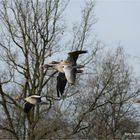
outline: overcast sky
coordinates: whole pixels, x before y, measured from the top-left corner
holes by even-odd
[[[99,40],[103,41],[103,43],[107,46],[105,47],[113,48],[117,47],[119,43],[124,47],[126,53],[130,54],[132,56],[134,65],[138,73],[138,71],[140,67],[140,63],[136,58],[134,63],[134,60],[135,56],[140,57],[140,0],[96,0],[95,13],[96,17],[98,20],[96,24],[94,27],[95,34]],[[67,22],[72,22],[76,20],[80,17],[80,10],[84,5],[84,0],[71,0],[67,10],[67,16],[69,17],[69,21]]]
[[[111,47],[116,46],[118,42],[122,42],[120,43],[124,46],[125,50],[133,55],[138,55],[139,57],[140,47],[140,0],[97,0],[95,11],[98,18],[98,21],[96,25],[96,33],[97,33],[99,38],[105,42],[105,44]]]

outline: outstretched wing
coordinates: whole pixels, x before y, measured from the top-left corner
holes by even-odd
[[[27,102],[24,104],[24,111],[25,113],[29,113],[29,112],[34,105]]]
[[[56,84],[57,92],[57,96],[60,97],[60,95],[63,95],[67,81],[64,73],[59,72],[58,76],[57,77],[57,86]]]
[[[84,51],[80,50],[82,51],[77,51],[69,52],[68,54],[67,61],[69,61],[73,63],[73,65],[76,65],[76,60],[77,62],[78,57],[80,54],[87,53],[87,50],[82,50]]]

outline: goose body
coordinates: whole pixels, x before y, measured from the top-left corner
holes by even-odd
[[[76,77],[76,68],[72,68],[74,67],[68,65],[64,65],[63,69],[65,74],[65,76],[67,80],[68,83],[73,84],[75,83]]]
[[[134,99],[133,102],[136,103],[140,103],[140,99]]]

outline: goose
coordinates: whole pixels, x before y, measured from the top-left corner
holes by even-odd
[[[43,101],[42,98],[45,96],[34,95],[30,95],[32,96],[29,96],[25,98],[24,97],[25,104],[24,105],[24,109],[23,109],[25,113],[29,113],[30,111],[35,105],[40,104],[48,104],[48,103]],[[17,95],[16,100],[20,100],[23,98],[19,96],[18,97]]]
[[[140,103],[140,99],[134,99],[133,102],[136,103]]]
[[[83,65],[77,65],[77,62],[76,64],[79,55],[82,54],[87,53],[87,50],[79,50],[81,51],[76,51],[70,52],[69,51],[68,56],[66,60],[63,60],[59,62],[57,61],[53,61],[46,65],[49,67],[52,67],[58,71],[57,82],[56,88],[57,90],[57,96],[60,97],[60,94],[62,96],[64,92],[65,87],[67,82],[73,85],[75,84],[76,76],[77,73],[81,73],[84,72],[80,69],[84,67]]]

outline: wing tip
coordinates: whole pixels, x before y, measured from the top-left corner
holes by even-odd
[[[74,50],[76,51],[72,51],[67,54],[77,53],[80,54],[84,53],[88,53],[88,50]]]
[[[27,102],[24,104],[24,109],[23,109],[25,113],[29,113],[32,108],[34,105],[31,104]]]
[[[88,50],[82,50],[84,51],[80,51],[83,53],[88,53]]]

